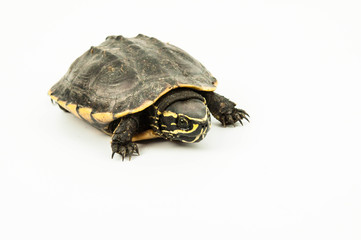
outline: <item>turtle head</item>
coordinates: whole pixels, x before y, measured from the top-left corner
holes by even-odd
[[[173,103],[167,107],[160,117],[160,121],[161,123],[160,128],[162,135],[166,138],[170,140],[175,140],[188,143],[198,142],[202,140],[206,135],[209,129],[211,124],[209,111],[206,105],[201,100],[197,99],[188,99],[190,100],[178,101]]]
[[[195,97],[191,94],[188,98],[186,93],[185,96],[174,101],[169,101],[166,107],[162,109],[158,109],[157,113],[158,123],[158,133],[163,137],[169,140],[179,141],[188,143],[192,143],[201,141],[206,135],[211,126],[211,122],[210,113],[204,99],[201,95],[197,94],[199,96]]]

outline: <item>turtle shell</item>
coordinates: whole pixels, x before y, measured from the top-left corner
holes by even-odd
[[[49,95],[61,106],[75,115],[100,128],[123,116],[141,111],[153,104],[160,97],[173,89],[181,87],[191,88],[201,91],[214,91],[218,81],[208,72],[204,66],[184,51],[170,44],[140,34],[133,38],[127,38],[120,36],[109,36],[103,43],[96,47],[92,47],[72,63],[66,75],[49,90]]]

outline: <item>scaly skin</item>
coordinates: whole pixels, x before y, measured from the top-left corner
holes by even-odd
[[[245,111],[241,109],[235,108],[236,104],[225,97],[214,92],[203,92],[202,95],[206,98],[207,104],[208,107],[212,114],[217,120],[221,122],[223,126],[232,125],[236,125],[235,124],[238,120],[243,126],[242,120],[244,119],[248,121],[249,123],[249,119],[246,117],[249,116]]]
[[[112,159],[115,153],[117,153],[122,156],[122,160],[124,160],[124,158],[128,156],[130,161],[131,160],[131,156],[136,152],[139,156],[139,151],[138,147],[136,143],[132,142],[132,138],[138,131],[139,125],[139,121],[136,116],[128,116],[130,117],[126,117],[122,118],[117,127],[114,131],[113,134],[111,143],[112,151]]]

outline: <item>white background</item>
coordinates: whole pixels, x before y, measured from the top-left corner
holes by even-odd
[[[361,4],[358,0],[242,1],[74,1],[34,1],[10,1],[1,4],[0,13],[1,36],[0,67],[1,140],[0,171],[0,239],[278,239],[361,239],[361,106],[360,88],[361,66]],[[71,63],[91,46],[100,44],[107,35],[122,35],[132,37],[142,33],[176,45],[185,50],[205,65],[219,81],[218,92],[230,98],[251,114],[251,123],[244,126],[222,128],[213,118],[213,128],[200,144],[182,145],[161,141],[153,141],[139,144],[141,155],[123,163],[119,157],[111,159],[110,138],[69,114],[64,113],[51,104],[46,91],[64,75]]]

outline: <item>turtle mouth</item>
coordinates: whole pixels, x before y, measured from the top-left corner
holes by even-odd
[[[199,142],[204,139],[209,129],[208,127],[201,127],[203,128],[199,128],[195,133],[196,134],[180,134],[164,133],[163,131],[163,137],[168,140],[173,141],[177,141],[185,143],[195,143]]]
[[[209,130],[209,127],[205,126],[206,127],[200,127],[194,135],[190,136],[191,135],[186,135],[178,136],[179,140],[180,141],[186,143],[195,143],[199,142],[204,139],[207,134]]]

